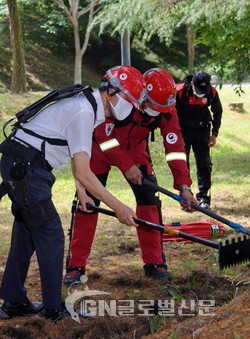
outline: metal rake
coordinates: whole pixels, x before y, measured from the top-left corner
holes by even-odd
[[[185,239],[205,245],[214,248],[218,249],[219,259],[219,266],[221,270],[225,268],[233,266],[250,261],[250,237],[244,236],[242,240],[239,236],[237,240],[233,239],[229,240],[226,240],[224,245],[222,242],[216,242],[189,234],[182,232],[171,227],[171,228],[156,224],[137,218],[133,218],[136,223],[140,225],[166,233],[172,236],[181,237]],[[102,213],[111,216],[116,217],[115,212],[111,210],[109,210],[90,204],[86,204],[87,208],[90,210]]]

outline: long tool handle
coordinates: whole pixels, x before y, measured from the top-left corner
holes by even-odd
[[[172,236],[181,237],[185,239],[205,245],[211,247],[218,249],[219,247],[219,243],[209,240],[198,237],[190,234],[184,233],[180,231],[173,228],[169,228],[156,224],[140,219],[136,218],[133,218],[136,223],[140,225],[145,226],[149,228],[158,230],[162,232],[164,232]],[[89,210],[91,210],[102,213],[107,215],[116,217],[115,212],[111,210],[109,210],[90,204],[87,203],[86,205]]]
[[[70,248],[71,250],[71,244],[73,232],[74,223],[74,219],[77,208],[77,191],[75,194],[74,200],[72,202],[71,213],[71,217],[70,228],[68,230],[69,240],[69,244],[68,253],[66,259],[66,270],[69,265],[69,262],[71,257],[71,253]]]
[[[237,232],[241,232],[245,234],[250,235],[250,231],[242,226],[242,225],[232,222],[225,218],[219,215],[218,215],[210,210],[203,208],[200,206],[193,203],[191,203],[191,207],[223,223],[235,229]],[[171,192],[166,189],[161,187],[154,183],[148,180],[143,178],[143,184],[153,190],[158,191],[180,202],[186,203],[186,200],[180,196]]]

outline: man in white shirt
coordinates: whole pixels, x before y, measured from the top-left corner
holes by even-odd
[[[91,154],[92,135],[94,128],[110,116],[119,120],[125,119],[130,113],[134,106],[139,107],[144,95],[144,80],[142,74],[136,69],[130,66],[117,66],[107,71],[107,76],[110,82],[110,86],[108,90],[101,88],[93,93],[96,105],[96,112],[86,97],[80,93],[73,97],[61,100],[49,106],[13,133],[0,146],[0,151],[3,155],[1,161],[1,175],[4,183],[8,188],[8,194],[12,201],[12,211],[15,217],[13,226],[11,246],[0,290],[0,298],[5,300],[0,311],[0,318],[5,319],[15,316],[37,314],[44,308],[43,314],[47,318],[56,320],[65,316],[66,310],[61,298],[61,290],[64,249],[64,235],[60,219],[51,199],[51,189],[56,179],[51,171],[67,164],[67,159],[71,157],[73,175],[75,180],[79,199],[83,210],[87,212],[86,203],[93,203],[92,199],[86,194],[85,189],[98,199],[102,201],[114,210],[119,221],[131,226],[137,226],[133,219],[136,216],[132,209],[122,203],[106,190],[90,169],[89,163]],[[36,251],[41,279],[43,303],[29,302],[24,285],[29,267],[31,255]]]

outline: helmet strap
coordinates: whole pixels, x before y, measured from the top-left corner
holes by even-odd
[[[114,116],[110,102],[108,98],[107,97],[106,104],[106,109],[108,110],[110,117],[114,120],[115,120],[115,116]]]
[[[119,93],[120,92],[122,91],[118,88],[116,89],[110,94],[108,92],[108,96],[111,97]],[[110,87],[109,86],[109,88],[110,88]]]

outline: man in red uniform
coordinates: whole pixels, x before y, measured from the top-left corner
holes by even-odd
[[[136,213],[139,218],[158,224],[162,224],[159,204],[154,192],[142,185],[142,176],[153,182],[157,182],[152,170],[152,163],[148,149],[148,137],[151,130],[160,127],[166,154],[166,160],[172,172],[174,179],[174,188],[180,190],[182,197],[187,201],[187,205],[190,210],[191,202],[197,203],[190,191],[191,182],[187,166],[183,140],[180,131],[177,114],[174,106],[176,93],[174,79],[166,71],[157,68],[147,71],[144,75],[147,87],[146,99],[144,103],[144,113],[136,110],[124,120],[120,121],[109,119],[95,129],[92,148],[91,168],[105,187],[111,166],[117,166],[124,175],[133,190],[137,204]],[[71,244],[71,252],[72,256],[68,264],[67,271],[64,282],[67,286],[80,282],[80,276],[85,273],[85,267],[90,253],[98,218],[98,213],[84,214],[78,211],[75,216],[73,238]],[[137,229],[144,265],[145,275],[157,279],[170,280],[172,275],[168,272],[162,248],[161,232],[141,226]],[[104,85],[109,87],[109,82],[106,78]],[[100,202],[94,199],[96,206]]]

